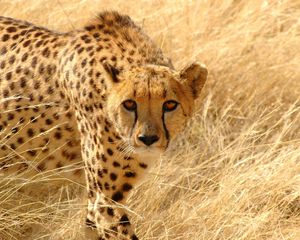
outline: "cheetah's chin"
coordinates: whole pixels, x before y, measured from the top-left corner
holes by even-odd
[[[152,159],[156,159],[160,157],[163,153],[162,149],[157,147],[136,147],[135,149],[135,153],[140,156],[140,158]]]

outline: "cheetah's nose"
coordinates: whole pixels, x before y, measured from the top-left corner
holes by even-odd
[[[141,141],[146,145],[149,146],[158,141],[159,139],[160,138],[156,135],[139,135],[138,138]]]

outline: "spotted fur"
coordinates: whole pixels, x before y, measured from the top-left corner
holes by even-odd
[[[0,16],[0,132],[1,136],[0,147],[0,172],[8,174],[22,174],[31,176],[39,172],[48,172],[54,169],[56,174],[78,181],[84,181],[82,167],[83,166],[88,195],[87,228],[87,239],[138,239],[129,220],[127,212],[117,204],[125,204],[129,193],[145,173],[151,163],[168,148],[170,142],[181,130],[192,114],[195,100],[199,95],[207,76],[206,68],[196,62],[178,72],[174,69],[169,59],[164,56],[161,51],[128,16],[121,15],[116,12],[104,12],[82,29],[65,33],[58,33],[26,22]]]

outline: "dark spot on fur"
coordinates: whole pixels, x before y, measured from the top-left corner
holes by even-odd
[[[144,163],[139,163],[139,166],[142,168],[146,169],[147,167],[148,166]]]
[[[96,228],[96,227],[95,223],[87,218],[86,219],[86,225],[92,228]]]
[[[117,179],[117,175],[115,173],[111,173],[110,175],[110,179],[113,181],[115,181]]]
[[[124,183],[122,187],[122,190],[126,192],[130,191],[132,189],[132,185],[128,184],[129,183]]]
[[[114,210],[112,208],[108,207],[107,210],[107,214],[110,216],[114,216]]]
[[[122,192],[120,191],[115,192],[112,196],[112,200],[117,202],[122,200],[124,197]]]
[[[27,135],[30,137],[32,137],[34,134],[34,132],[32,128],[29,128],[27,131]]]
[[[28,40],[24,42],[23,47],[25,47],[29,46],[29,45],[31,42],[31,40]]]
[[[136,174],[135,172],[127,171],[126,171],[124,175],[124,176],[129,178],[133,178],[137,175]]]
[[[130,225],[130,222],[127,216],[127,215],[124,214],[120,219],[120,225],[125,226]]]
[[[97,28],[93,25],[89,25],[91,26],[87,26],[86,25],[85,30],[90,31],[91,31],[95,29]]]
[[[48,125],[50,125],[54,122],[50,119],[46,119],[45,123]]]
[[[36,153],[36,150],[30,150],[27,152],[31,157],[32,155],[32,157],[36,155],[37,151]]]
[[[54,135],[55,138],[57,139],[61,139],[62,137],[62,136],[61,132],[56,132]]]
[[[10,33],[15,32],[18,30],[14,27],[9,27],[5,30]]]
[[[113,164],[114,167],[120,167],[120,164],[118,162],[114,161]]]
[[[131,237],[131,240],[140,240],[138,238],[134,233]]]
[[[106,182],[105,181],[104,186],[106,190],[109,190],[109,184]]]
[[[2,41],[4,42],[8,40],[9,40],[10,36],[8,34],[4,34],[2,37]]]
[[[113,151],[109,148],[108,147],[107,152],[111,157],[113,155]]]

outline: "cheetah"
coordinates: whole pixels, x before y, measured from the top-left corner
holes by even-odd
[[[95,19],[90,21],[81,29],[63,33],[57,32],[23,21],[0,16],[0,137],[0,174],[22,174],[29,176],[42,172],[53,171],[75,181],[86,182],[87,194],[86,239],[138,239],[130,222],[128,212],[120,206],[125,204],[129,194],[133,188],[143,177],[149,168],[170,145],[172,140],[181,132],[193,113],[195,103],[207,79],[207,70],[205,66],[197,62],[189,64],[180,71],[176,71],[171,62],[145,33],[128,16],[112,11],[101,12]]]

